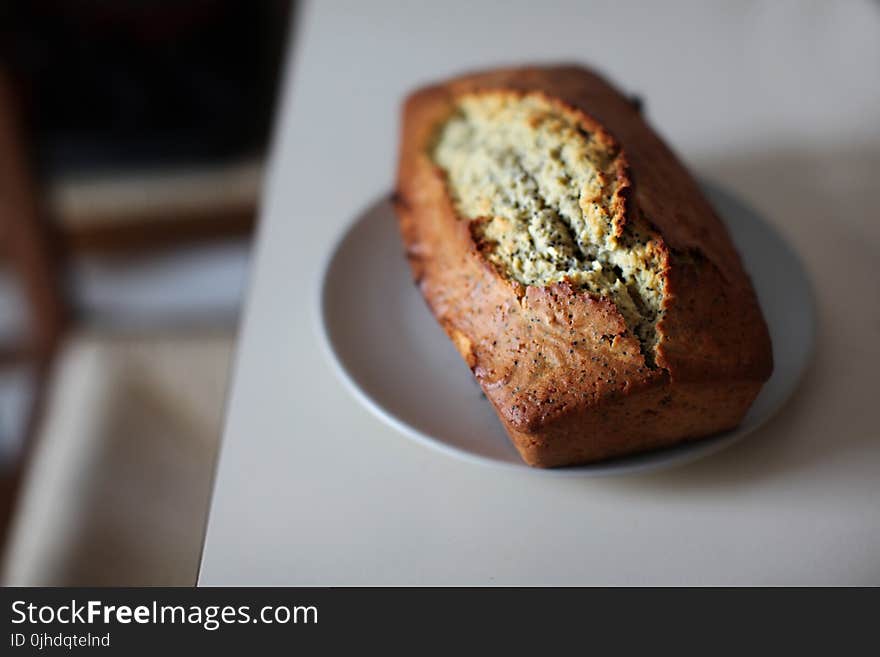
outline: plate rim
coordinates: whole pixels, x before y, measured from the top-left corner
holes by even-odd
[[[553,468],[531,467],[523,461],[519,463],[499,460],[463,449],[422,431],[397,417],[371,396],[349,371],[334,350],[328,328],[327,306],[328,274],[338,252],[351,231],[371,212],[390,201],[390,193],[377,195],[337,231],[321,261],[312,307],[313,325],[323,356],[349,393],[375,417],[410,439],[435,451],[468,463],[514,472],[530,472],[539,476],[596,478],[649,473],[682,466],[721,451],[758,431],[784,408],[800,387],[815,356],[817,328],[817,305],[814,285],[801,257],[780,231],[749,203],[714,181],[701,177],[696,180],[705,196],[719,195],[736,204],[759,220],[778,240],[798,266],[805,285],[807,305],[805,311],[810,320],[806,336],[805,355],[791,381],[790,387],[773,409],[745,430],[739,425],[733,429],[710,436],[687,440],[674,445],[582,465]],[[727,228],[726,222],[709,197],[709,202]]]

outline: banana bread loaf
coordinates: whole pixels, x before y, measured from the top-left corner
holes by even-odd
[[[751,285],[726,230],[683,165],[649,127],[634,104],[597,75],[577,66],[500,70],[462,77],[417,91],[405,103],[395,206],[413,275],[426,302],[472,370],[523,459],[532,466],[550,467],[587,463],[702,437],[737,426],[771,372],[772,356],[769,334]]]

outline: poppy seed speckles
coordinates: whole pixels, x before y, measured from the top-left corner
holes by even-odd
[[[449,186],[462,218],[474,221],[479,238],[489,246],[487,257],[506,276],[524,285],[547,286],[564,280],[598,297],[610,299],[623,317],[630,332],[639,339],[646,362],[652,366],[656,335],[655,327],[663,299],[662,250],[658,246],[660,238],[649,230],[645,222],[627,218],[621,235],[616,228],[626,207],[618,187],[619,154],[606,137],[581,129],[576,117],[549,103],[543,97],[490,94],[474,94],[460,98],[456,113],[441,127],[433,149],[433,158],[446,172]]]

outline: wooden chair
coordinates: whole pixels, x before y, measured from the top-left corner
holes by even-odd
[[[34,175],[25,141],[25,127],[11,75],[0,67],[0,258],[6,264],[23,291],[28,313],[26,333],[16,343],[0,345],[0,366],[9,364],[26,365],[33,371],[36,390],[25,424],[23,448],[12,467],[0,474],[0,543],[4,539],[31,441],[37,423],[53,361],[67,324],[68,314],[62,291],[63,266],[53,228],[43,215],[37,181]]]

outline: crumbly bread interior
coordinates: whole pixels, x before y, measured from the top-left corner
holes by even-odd
[[[610,299],[620,311],[630,332],[639,339],[647,363],[653,367],[657,324],[663,299],[662,256],[658,246],[659,239],[639,217],[628,217],[621,236],[615,234],[616,213],[622,212],[622,204],[612,204],[617,185],[617,154],[601,139],[583,129],[575,116],[553,105],[542,96],[498,93],[475,93],[458,98],[455,114],[441,126],[432,149],[432,158],[446,173],[450,192],[463,219],[481,221],[475,225],[482,239],[491,245],[488,258],[504,276],[525,285],[544,286],[565,280],[597,296]]]

